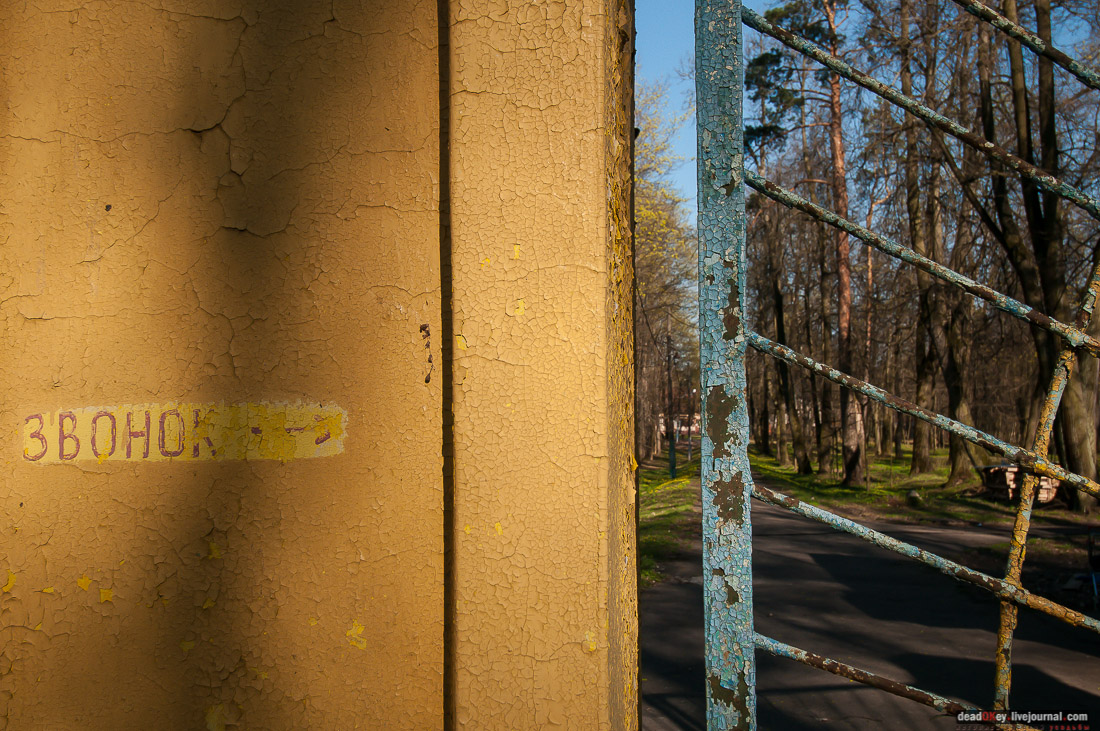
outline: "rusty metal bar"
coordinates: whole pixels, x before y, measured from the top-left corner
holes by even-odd
[[[1003,601],[1000,608],[995,661],[995,709],[1008,709],[1011,684],[1011,657],[1014,631],[1017,623],[1017,606]],[[1021,488],[1020,503],[1015,517],[1006,569],[1005,581],[1013,585],[1020,585],[1028,531],[1030,527],[1031,514],[1038,481],[1033,475],[1027,475]],[[1055,367],[1036,431],[1035,450],[1044,453],[1048,448],[1055,418],[1062,395],[1070,377],[1074,360],[1073,352],[1067,348],[1062,351]]]
[[[955,700],[896,681],[887,679],[869,671],[783,643],[757,633],[755,637],[755,646],[776,656],[788,658],[812,667],[818,668],[839,676],[871,686],[934,708],[945,713],[955,714],[968,710],[980,710],[975,706]]]
[[[897,411],[911,415],[1007,458],[1018,464],[1027,471],[1061,480],[1094,495],[1100,496],[1100,485],[1090,479],[1069,471],[1034,452],[1010,444],[979,430],[890,394],[884,390],[836,370],[749,330],[746,334],[749,344],[755,349],[812,371],[843,386],[863,394]]]
[[[752,479],[745,445],[749,442],[745,365],[746,347],[743,319],[746,275],[742,108],[743,60],[740,0],[696,0],[695,13],[698,168],[699,313],[701,394],[703,419],[701,461],[707,722],[710,730],[756,729],[755,663],[752,598],[750,500]]]
[[[1077,78],[1082,83],[1093,89],[1100,90],[1100,74],[1083,65],[1067,54],[1048,44],[1039,37],[1003,16],[995,10],[976,0],[952,0],[958,5],[971,14],[985,21],[1021,43],[1037,54],[1049,59]]]
[[[978,135],[952,120],[927,107],[910,97],[858,70],[809,41],[773,24],[762,16],[747,8],[742,8],[742,18],[744,23],[824,65],[838,74],[960,140],[1035,182],[1041,188],[1069,200],[1100,221],[1100,203],[1094,198]]]
[[[842,532],[848,533],[861,539],[923,563],[953,578],[985,589],[1002,599],[1031,608],[1076,626],[1100,633],[1100,621],[1040,596],[1034,594],[1019,586],[978,571],[882,533],[851,520],[757,484],[753,490],[754,497],[768,503],[822,523]]]
[[[772,199],[786,206],[800,210],[818,220],[850,233],[867,244],[889,255],[906,262],[991,304],[998,309],[1043,328],[1058,335],[1075,348],[1080,348],[1100,358],[1100,341],[1076,328],[1065,324],[1035,309],[936,262],[889,238],[876,233],[804,198],[762,177],[753,171],[745,170],[745,183]]]

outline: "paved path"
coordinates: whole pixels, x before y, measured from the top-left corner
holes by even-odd
[[[988,592],[962,584],[920,564],[785,511],[753,501],[756,628],[765,635],[925,689],[965,700],[984,708],[991,708],[997,603]],[[705,729],[701,549],[696,545],[694,554],[662,565],[673,579],[644,591],[640,596],[642,727],[645,731]],[[955,729],[955,721],[921,705],[782,658],[758,653],[758,720],[761,729]],[[1023,608],[1014,651],[1013,708],[1037,710],[1076,709],[1092,711],[1093,727],[1100,729],[1100,636]],[[948,546],[986,545],[1008,539],[1005,530],[871,524],[895,537],[938,552]]]

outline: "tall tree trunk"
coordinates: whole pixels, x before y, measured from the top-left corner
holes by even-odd
[[[789,422],[795,460],[798,474],[808,474],[812,471],[800,415],[795,400],[787,362],[776,359],[781,400]],[[770,276],[772,287],[776,340],[780,344],[787,345],[786,329],[784,311],[784,299],[778,275],[778,267],[772,265],[769,257]],[[781,446],[781,463],[786,464],[784,450]]]
[[[930,323],[932,315],[931,290],[931,276],[918,269],[916,275],[919,304],[915,340],[916,404],[931,409],[935,361],[931,345]],[[904,170],[908,228],[911,247],[921,255],[930,255],[920,197],[921,188],[917,134],[914,121],[906,117],[904,121],[905,155]],[[902,56],[900,70],[901,93],[912,97],[912,45],[909,38],[911,15],[910,0],[900,0],[900,41]],[[910,474],[919,474],[932,470],[931,449],[932,427],[919,419],[915,425],[913,449]]]
[[[842,484],[848,486],[862,483],[864,479],[865,463],[863,448],[864,432],[861,409],[852,392],[842,387],[840,393],[843,475]],[[851,279],[850,246],[848,234],[840,229],[835,229],[838,284],[837,298],[838,308],[838,367],[840,371],[851,374],[853,365],[851,334],[851,306],[852,302]],[[832,163],[832,183],[836,213],[843,218],[849,218],[845,150],[843,135],[843,114],[840,95],[840,76],[834,73],[829,76],[829,134]],[[830,50],[834,56],[840,51],[835,39],[839,37],[835,0],[825,0],[823,7],[833,40]]]

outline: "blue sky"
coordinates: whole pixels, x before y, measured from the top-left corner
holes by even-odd
[[[636,72],[639,79],[647,81],[664,80],[668,81],[670,102],[678,110],[683,102],[689,83],[681,80],[676,73],[677,68],[694,54],[694,3],[687,0],[636,0]],[[672,175],[672,182],[689,201],[690,210],[695,208],[696,186],[694,158],[696,149],[694,117],[680,131],[674,142],[675,152],[686,160]],[[744,4],[762,13],[767,4],[764,0],[749,0]]]

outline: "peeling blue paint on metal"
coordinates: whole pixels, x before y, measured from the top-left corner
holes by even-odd
[[[743,171],[741,6],[739,0],[696,0],[696,73],[699,194],[699,236],[700,372],[703,407],[702,462],[703,546],[708,730],[755,729],[755,669],[752,606],[750,493],[752,482],[747,455],[748,429],[745,370],[746,343],[744,334],[745,230]]]
[[[757,647],[779,657],[785,657],[826,671],[918,702],[944,712],[953,714],[966,710],[978,710],[975,706],[895,681],[889,680],[869,671],[865,670],[791,646],[760,634],[755,634],[755,643]]]

